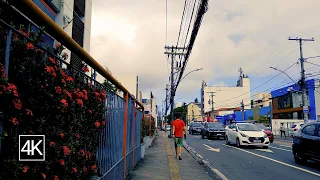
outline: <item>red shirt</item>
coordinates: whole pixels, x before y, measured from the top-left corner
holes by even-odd
[[[174,133],[175,137],[182,138],[183,136],[183,130],[185,125],[184,121],[180,119],[177,119],[172,122],[172,126],[176,127],[175,128],[175,132]]]

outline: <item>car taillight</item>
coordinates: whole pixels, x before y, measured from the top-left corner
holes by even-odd
[[[294,131],[297,131],[299,129],[295,128]]]

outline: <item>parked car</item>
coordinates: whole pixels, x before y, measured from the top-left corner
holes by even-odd
[[[217,122],[207,122],[209,123],[205,123],[203,128],[201,132],[201,135],[203,139],[206,137],[209,139],[212,138],[221,138],[219,137],[225,138],[225,132],[224,127],[221,123]]]
[[[267,134],[267,135],[269,139],[270,143],[273,143],[274,139],[274,136],[269,127],[267,127],[263,124],[255,124],[262,129],[265,134]]]
[[[190,122],[189,129],[189,134],[193,134],[192,135],[195,133],[200,133],[203,127],[201,123],[196,122],[192,122],[191,124]]]
[[[293,123],[289,129],[289,135],[292,136],[305,124],[303,123],[295,123],[294,125]]]
[[[303,126],[293,135],[293,139],[292,150],[296,163],[301,164],[303,164],[307,162],[307,160],[312,160],[320,162],[320,122],[315,122],[311,123],[308,123]]]
[[[266,149],[269,147],[270,142],[268,137],[257,125],[250,123],[234,123],[226,127],[226,144],[236,144],[238,148],[239,147],[244,146],[261,146]]]

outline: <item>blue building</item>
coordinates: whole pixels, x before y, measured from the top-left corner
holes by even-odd
[[[301,87],[296,84],[288,86],[275,90],[271,91],[272,100],[273,119],[303,119],[302,95]],[[320,119],[320,101],[319,80],[311,79],[306,81],[307,91],[307,96],[308,102],[307,106],[309,107],[309,120],[315,120]]]

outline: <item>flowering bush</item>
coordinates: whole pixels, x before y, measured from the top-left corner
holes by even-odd
[[[101,130],[105,126],[104,113],[104,107],[106,96],[106,92],[101,89],[96,89],[87,82],[77,82],[77,76],[73,69],[69,67],[65,69],[60,68],[60,60],[57,60],[56,56],[45,56],[44,50],[35,46],[40,36],[32,32],[26,33],[21,30],[20,32],[31,39],[25,41],[17,33],[13,33],[11,48],[9,71],[9,77],[7,80],[3,64],[5,63],[1,57],[4,57],[4,48],[0,43],[0,117],[3,116],[2,126],[3,125],[1,150],[0,175],[0,179],[24,179],[28,180],[37,179],[65,179],[69,180],[76,179],[88,179],[99,171],[96,162],[96,151],[98,147],[98,137]],[[45,135],[46,157],[45,162],[18,162],[18,135],[33,135]],[[63,51],[63,47],[59,43],[54,51],[59,58],[66,59],[66,55]],[[0,29],[0,41],[4,42],[6,30]],[[83,66],[83,71],[87,71],[87,67]],[[80,79],[85,79],[83,74]]]

